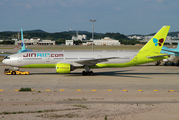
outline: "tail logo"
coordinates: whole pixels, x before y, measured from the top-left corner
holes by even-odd
[[[23,41],[21,41],[21,47],[23,47]]]
[[[159,46],[157,45],[161,46],[164,41],[164,39],[162,38],[158,40],[159,39],[153,38],[153,43],[154,41],[155,46]]]

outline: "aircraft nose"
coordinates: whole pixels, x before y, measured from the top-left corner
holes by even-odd
[[[6,64],[6,61],[4,60],[1,62],[4,64]]]
[[[7,60],[3,60],[2,63],[6,65],[8,65],[8,61]]]

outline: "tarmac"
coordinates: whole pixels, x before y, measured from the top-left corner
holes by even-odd
[[[30,68],[21,68],[20,71],[29,71],[31,75],[6,75],[3,73],[5,68],[9,68],[8,66],[4,66],[1,62],[0,67],[0,91],[14,91],[19,89],[23,87],[28,87],[36,91],[69,91],[67,92],[74,91],[83,91],[87,92],[96,91],[101,91],[99,92],[106,91],[110,92],[117,91],[129,91],[127,92],[139,91],[143,92],[148,91],[148,92],[161,91],[165,92],[172,91],[179,91],[179,67],[175,66],[154,66],[154,63],[147,64],[143,65],[124,68],[111,68],[93,69],[94,76],[82,76],[81,71],[82,73],[83,69],[78,69],[68,74],[60,74],[56,73],[55,68],[50,68],[44,69],[38,68],[34,69]]]
[[[0,119],[13,120],[11,119],[32,120],[40,120],[44,118],[48,120],[55,119],[64,120],[68,119],[79,120],[100,120],[104,119],[113,120],[140,120],[138,119],[146,120],[150,119],[155,120],[169,120],[167,119],[176,120],[179,118],[179,68],[178,66],[156,66],[152,63],[143,65],[124,68],[111,68],[93,69],[94,76],[82,76],[83,69],[78,69],[68,74],[60,74],[56,73],[55,68],[46,69],[38,68],[35,69],[25,68],[19,70],[24,71],[29,71],[30,75],[4,75],[4,69],[9,67],[0,63]],[[34,92],[19,92],[17,91],[22,88],[30,87]]]

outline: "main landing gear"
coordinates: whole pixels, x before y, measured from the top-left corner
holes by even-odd
[[[93,74],[94,76],[93,71],[83,71],[82,74],[83,76],[88,75],[89,76],[93,76]]]
[[[84,66],[85,70],[85,71],[82,72],[82,75],[85,76],[85,75],[92,76],[94,75],[92,70],[91,72],[89,66]]]
[[[160,60],[159,62],[158,60],[155,65],[158,66],[161,64]]]

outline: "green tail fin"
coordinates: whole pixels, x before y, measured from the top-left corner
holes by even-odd
[[[161,50],[167,36],[168,32],[170,28],[170,26],[164,26],[149,40],[151,41],[147,41],[149,42],[144,46],[143,46],[139,52],[149,52],[160,53]]]

